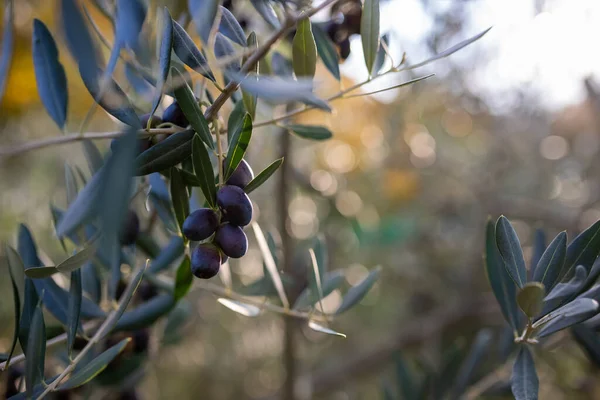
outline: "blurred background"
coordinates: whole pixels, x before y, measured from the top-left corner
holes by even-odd
[[[408,62],[413,64],[493,26],[483,38],[450,57],[410,72],[387,76],[360,90],[372,91],[435,72],[436,76],[411,86],[371,96],[335,101],[332,115],[314,111],[300,116],[298,122],[328,125],[335,134],[328,142],[310,142],[269,126],[255,131],[247,159],[256,173],[284,152],[287,168],[252,195],[260,225],[288,250],[281,260],[291,265],[285,273],[307,269],[302,253],[317,235],[322,235],[328,248],[329,270],[342,269],[349,288],[380,264],[383,276],[360,305],[334,321],[333,328],[348,335],[346,339],[320,334],[298,325],[294,335],[295,369],[282,364],[282,354],[288,350],[282,317],[267,312],[255,319],[238,315],[216,303],[214,294],[198,289],[189,296],[189,317],[182,338],[164,347],[156,340],[137,380],[140,399],[256,399],[271,398],[280,394],[288,373],[293,373],[299,398],[338,399],[383,399],[382,382],[395,382],[394,362],[400,353],[417,373],[439,366],[449,345],[467,346],[481,327],[490,327],[499,336],[504,323],[490,293],[482,261],[486,219],[504,214],[513,222],[529,258],[535,228],[543,228],[550,237],[566,228],[570,238],[600,218],[600,56],[594,51],[595,38],[600,37],[600,3],[593,0],[389,0],[381,3],[382,33],[389,33],[389,50],[397,65],[405,52]],[[0,240],[14,243],[18,222],[26,223],[35,234],[43,260],[50,263],[64,257],[52,223],[50,204],[65,207],[64,161],[87,168],[80,144],[76,143],[0,159]],[[40,18],[58,33],[54,1],[15,0],[15,48],[6,93],[0,107],[0,144],[4,146],[61,134],[44,111],[37,94],[31,54],[32,18]],[[544,356],[548,362],[539,370],[543,399],[600,398],[600,388],[583,353],[568,340]],[[333,94],[367,78],[359,35],[349,36],[350,53],[341,67],[343,78],[339,84],[322,65],[317,66],[318,94]],[[59,47],[69,82],[69,131],[76,132],[92,102],[63,43]],[[253,241],[247,257],[231,263],[235,283],[245,286],[264,276],[261,254]],[[9,349],[13,322],[9,280],[3,277],[0,281],[0,353]],[[244,1],[232,1],[236,16],[261,35],[268,31]],[[114,131],[117,125],[102,111],[97,111],[88,129],[95,132]],[[342,300],[337,289],[325,299],[323,308],[334,310]],[[100,27],[111,40],[112,30],[109,21],[93,12]],[[272,109],[259,103],[257,121],[271,118]],[[176,15],[186,2],[161,0]],[[341,17],[321,12],[314,20],[323,22]],[[141,203],[138,212],[144,226],[150,217]],[[108,150],[109,141],[97,141],[98,148]],[[152,329],[164,332],[164,322]],[[0,272],[7,277],[4,263]]]

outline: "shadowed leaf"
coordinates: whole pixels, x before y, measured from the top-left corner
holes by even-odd
[[[182,62],[192,69],[209,79],[215,82],[215,79],[208,66],[207,60],[195,44],[184,28],[175,21],[173,21],[173,50]]]
[[[286,127],[299,136],[306,139],[317,140],[325,140],[330,139],[333,135],[331,131],[327,128],[322,126],[298,125],[289,125]]]
[[[328,71],[339,81],[341,78],[339,68],[339,56],[334,44],[323,30],[320,25],[314,24],[312,30],[318,54]]]
[[[182,229],[183,224],[189,213],[189,199],[187,189],[182,180],[181,176],[176,168],[171,168],[170,177],[170,190],[172,203],[175,215],[180,229]]]
[[[517,358],[513,366],[511,381],[512,392],[516,400],[538,400],[538,395],[539,383],[532,355],[528,347],[522,346],[519,351]]]
[[[66,120],[68,99],[66,75],[63,67],[58,58],[58,50],[55,42],[48,28],[39,19],[34,19],[33,38],[33,46],[32,53],[37,86],[40,97],[48,113],[59,127],[63,130]]]
[[[200,183],[200,187],[209,205],[214,208],[216,203],[216,190],[214,173],[213,168],[208,151],[198,135],[195,135],[192,142],[192,158],[195,174]]]
[[[219,4],[219,0],[188,0],[190,14],[194,22],[198,34],[204,43],[208,43],[209,38],[217,13]]]
[[[340,314],[348,310],[360,302],[372,287],[378,279],[381,271],[381,267],[376,267],[359,283],[348,290],[335,314]]]
[[[160,272],[166,269],[177,259],[182,255],[183,255],[185,247],[184,246],[183,239],[179,236],[174,236],[169,242],[161,251],[157,257],[151,262],[148,268],[148,272],[155,274]]]
[[[174,296],[176,302],[183,298],[187,294],[190,289],[192,285],[194,276],[191,271],[191,266],[189,257],[185,256],[183,260],[177,270],[176,274]]]
[[[541,338],[545,337],[573,325],[577,324],[586,320],[597,314],[599,305],[596,300],[587,298],[578,298],[547,315],[535,323],[533,324],[534,328],[542,327],[537,336]]]
[[[39,302],[34,311],[28,336],[27,345],[25,352],[27,361],[25,374],[27,391],[28,396],[32,395],[33,389],[36,385],[42,382],[44,378],[46,344],[45,331],[45,325],[42,308],[42,306]]]
[[[8,245],[5,246],[5,251],[13,294],[14,312],[14,330],[12,342],[9,353],[6,358],[6,370],[10,364],[10,361],[14,352],[19,336],[19,332],[20,320],[22,311],[25,292],[25,278],[23,274],[24,269],[21,259],[16,251]]]
[[[161,21],[162,25],[161,40],[159,55],[159,72],[156,85],[156,91],[154,97],[151,113],[152,116],[158,107],[163,94],[164,86],[169,74],[171,62],[171,52],[173,45],[173,25],[171,16],[167,8],[164,7],[161,14]]]
[[[136,176],[141,176],[150,174],[156,172],[161,172],[177,165],[190,156],[192,149],[192,138],[196,135],[194,131],[190,129],[173,134],[166,139],[144,151],[144,152],[137,156],[136,161]]]
[[[557,235],[540,257],[533,275],[533,280],[541,283],[545,286],[547,291],[550,291],[554,286],[562,270],[565,261],[567,246],[567,234],[563,231]]]
[[[14,18],[14,0],[8,0],[3,4],[5,4],[3,25],[2,42],[0,53],[0,102],[4,94],[8,75],[10,69],[12,57],[14,42],[13,36],[14,24],[13,20]]]
[[[222,34],[234,42],[238,44],[243,47],[247,46],[246,45],[246,37],[242,28],[239,23],[231,12],[226,8],[222,6],[218,6],[221,12],[221,18],[218,30]]]
[[[523,287],[527,280],[525,263],[519,239],[514,229],[506,217],[501,216],[496,223],[496,242],[501,256],[504,261],[504,265],[512,279],[514,280],[518,287]]]
[[[276,172],[279,167],[280,167],[284,160],[285,159],[281,158],[276,160],[267,167],[256,176],[244,189],[248,194],[256,189],[269,179],[272,174]]]
[[[281,25],[277,16],[271,4],[264,0],[249,0],[254,7],[258,13],[271,27],[275,29],[280,29]]]
[[[118,321],[114,328],[115,331],[132,331],[144,328],[151,325],[161,317],[167,314],[172,309],[175,304],[174,297],[165,293],[164,295],[159,295],[129,311],[125,312]]]
[[[229,178],[238,167],[244,156],[248,147],[252,134],[252,118],[247,112],[242,121],[241,125],[237,125],[236,129],[232,134],[226,159],[225,174],[225,180],[229,179]]]
[[[68,319],[67,330],[68,334],[67,339],[67,346],[68,356],[71,357],[74,344],[77,332],[80,328],[80,317],[82,297],[82,272],[80,268],[71,272],[71,276],[68,305]]]

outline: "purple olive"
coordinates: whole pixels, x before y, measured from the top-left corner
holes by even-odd
[[[206,208],[202,208],[191,213],[185,220],[183,226],[183,234],[190,240],[198,241],[203,240],[211,236],[217,229],[219,222],[218,216],[212,209]]]
[[[151,120],[150,127],[151,128],[155,128],[159,126],[163,121],[159,116],[153,115]],[[146,129],[148,122],[150,118],[150,114],[148,113],[143,115],[139,117],[140,123],[141,124],[143,129]]]
[[[191,270],[194,276],[203,279],[208,279],[214,277],[219,271],[222,259],[220,250],[214,244],[205,243],[197,246],[192,253],[191,258]]]
[[[178,103],[174,101],[163,113],[162,118],[164,122],[168,122],[181,127],[187,127],[189,124],[189,122]]]
[[[253,171],[247,162],[243,158],[233,173],[231,174],[226,183],[227,185],[231,185],[239,187],[243,189],[254,179],[254,175]],[[227,162],[227,160],[223,160],[223,167],[225,171]]]
[[[248,241],[246,235],[240,227],[228,223],[220,226],[217,230],[214,241],[218,245],[225,255],[234,258],[241,258],[246,254],[248,246]]]
[[[236,186],[226,185],[221,187],[217,193],[217,204],[223,212],[227,221],[233,225],[240,226],[244,226],[249,224],[252,218],[253,207],[251,201],[243,190]]]

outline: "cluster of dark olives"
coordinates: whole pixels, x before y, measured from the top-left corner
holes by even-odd
[[[239,165],[222,187],[217,191],[217,211],[210,208],[201,208],[191,213],[183,223],[183,234],[192,241],[203,241],[213,237],[210,241],[199,244],[193,251],[191,257],[191,266],[192,272],[197,278],[207,279],[211,278],[217,274],[221,265],[229,258],[241,258],[246,254],[248,243],[247,237],[242,228],[251,222],[253,210],[252,204],[244,189],[254,177],[253,171],[246,161],[242,160]]]

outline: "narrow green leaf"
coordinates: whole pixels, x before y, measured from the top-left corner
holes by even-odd
[[[148,261],[143,268],[139,268],[139,271],[135,274],[124,292],[119,299],[119,305],[115,313],[111,315],[111,320],[103,324],[104,334],[105,335],[114,330],[118,331],[119,324],[126,314],[126,310],[132,298],[140,284],[144,276],[146,270],[148,266]]]
[[[279,22],[278,17],[276,13],[273,8],[273,5],[269,2],[262,0],[250,0],[251,3],[260,16],[274,29],[278,29],[281,27],[281,23]]]
[[[82,297],[82,273],[81,269],[77,269],[71,272],[71,276],[68,309],[68,314],[67,349],[69,358],[71,358],[74,343],[76,338],[77,332],[80,328],[80,317]]]
[[[243,47],[247,46],[246,45],[246,38],[243,29],[232,13],[226,8],[222,6],[218,6],[221,12],[221,17],[219,26],[218,31],[229,39]]]
[[[386,56],[387,58],[387,53],[386,49],[389,44],[389,36],[386,32],[386,34],[382,35],[380,39],[380,45],[375,58],[372,73],[375,77],[378,75],[385,62]]]
[[[247,194],[253,191],[259,187],[270,178],[272,174],[276,172],[283,162],[285,158],[281,158],[276,160],[272,163],[266,168],[257,175],[244,189]]]
[[[24,298],[21,316],[19,326],[19,340],[22,350],[27,348],[29,332],[31,331],[31,325],[36,306],[39,300],[38,294],[33,281],[29,278],[25,278],[24,294]]]
[[[108,349],[95,358],[83,367],[74,372],[67,381],[60,385],[59,390],[65,390],[72,389],[81,386],[90,381],[104,370],[112,360],[116,358],[125,348],[132,338],[126,338]]]
[[[399,390],[402,395],[404,400],[417,400],[417,384],[415,379],[401,353],[399,352],[394,356],[396,374]]]
[[[200,137],[205,144],[211,149],[215,148],[208,124],[194,96],[192,91],[187,83],[179,87],[174,90],[174,95],[184,114],[190,123],[191,126]],[[175,69],[179,78],[183,80],[183,76],[179,71]]]
[[[91,173],[94,174],[99,171],[102,166],[104,162],[102,155],[98,149],[91,140],[86,139],[82,141],[82,142],[87,162]]]
[[[548,292],[553,288],[563,268],[566,256],[567,246],[567,235],[565,231],[559,233],[543,253],[534,271],[533,280],[542,283]]]
[[[542,310],[544,295],[545,297],[545,290],[544,285],[538,282],[528,282],[517,292],[517,303],[521,309],[529,318],[533,318],[539,315]]]
[[[72,168],[66,163],[64,164],[65,176],[65,183],[66,189],[67,205],[73,202],[76,197],[79,190],[76,177],[74,172]]]
[[[536,329],[541,328],[537,336],[543,338],[561,330],[582,322],[592,317],[598,313],[599,304],[596,300],[587,298],[578,298],[563,306],[542,318],[533,325]]]
[[[0,57],[0,102],[4,94],[9,71],[10,69],[14,43],[14,0],[8,0],[5,2],[3,26],[2,43]]]
[[[512,279],[514,280],[518,287],[522,287],[527,281],[525,263],[520,242],[514,229],[506,217],[501,216],[496,223],[496,242],[501,256],[504,261],[504,265]]]
[[[147,327],[151,325],[161,317],[167,314],[174,306],[176,304],[172,295],[168,294],[156,296],[146,302],[131,310],[124,313],[115,326],[114,331],[133,331]]]
[[[41,279],[46,278],[60,271],[55,267],[55,266],[45,266],[41,267],[33,267],[24,269],[25,274],[30,278],[37,279]]]
[[[292,44],[292,54],[294,74],[298,77],[314,77],[316,68],[317,50],[311,27],[311,23],[309,18],[305,18],[297,24],[296,31]]]
[[[93,256],[97,248],[93,245],[89,245],[78,252],[72,256],[68,258],[55,267],[59,272],[71,272],[80,268],[90,260]]]
[[[236,130],[231,137],[231,139],[226,159],[225,174],[225,180],[227,180],[236,169],[238,167],[244,156],[248,147],[252,134],[252,117],[247,112],[244,117],[241,125],[238,125]]]
[[[166,269],[177,259],[184,254],[185,247],[183,240],[180,236],[174,236],[169,242],[161,251],[157,257],[151,262],[149,268],[148,266],[148,271],[153,274],[156,274]]]
[[[331,131],[328,128],[321,126],[299,125],[293,124],[286,127],[299,136],[306,139],[317,140],[325,140],[330,139],[333,135]]]
[[[202,53],[197,47],[191,38],[182,26],[175,21],[173,21],[174,34],[173,43],[173,50],[182,62],[192,69],[214,82],[215,79],[208,66],[207,60]]]
[[[368,276],[359,283],[348,290],[342,301],[342,303],[336,311],[335,314],[340,314],[348,310],[361,301],[375,283],[379,277],[381,271],[381,267],[375,267],[368,275]]]
[[[569,281],[556,284],[555,286],[545,298],[542,314],[545,315],[574,298],[584,290],[587,279],[587,273],[585,267],[581,265],[576,267],[574,276]]]
[[[365,62],[369,75],[371,75],[379,47],[380,33],[380,15],[379,0],[364,0],[360,29],[364,56]]]
[[[582,264],[586,269],[589,272],[600,251],[600,221],[599,220],[580,234],[568,245],[567,250],[565,264],[563,273],[560,277],[570,278],[575,267]]]
[[[23,274],[24,269],[21,259],[16,251],[6,244],[5,249],[6,256],[13,294],[14,310],[14,330],[12,342],[9,353],[6,359],[6,370],[10,364],[10,361],[14,352],[19,336],[19,331],[20,321],[23,305],[25,287],[25,278]]]
[[[346,338],[346,335],[323,326],[318,323],[314,321],[310,320],[308,323],[308,327],[313,330],[319,332],[331,335],[338,336],[345,338]]]
[[[254,121],[256,114],[257,96],[242,90],[242,99],[246,110]],[[247,39],[247,48],[254,51],[258,49],[258,41],[255,32],[251,32]],[[253,68],[249,72],[257,74],[259,73],[259,62],[257,62]],[[242,60],[242,66],[246,62],[248,57],[244,57]]]
[[[533,252],[530,265],[530,276],[533,278],[536,274],[536,269],[547,247],[546,236],[543,230],[538,228],[536,230],[534,235]],[[546,286],[548,291],[552,289],[550,287]]]
[[[182,229],[183,224],[189,213],[189,199],[186,186],[183,184],[181,176],[176,168],[171,168],[170,188],[171,198],[175,215],[179,225],[179,228]]]
[[[538,398],[539,383],[533,358],[528,347],[522,346],[515,361],[512,372],[511,383],[512,392],[515,397],[515,400],[537,400]]]
[[[39,302],[34,311],[28,336],[27,345],[25,352],[27,361],[26,366],[26,384],[28,397],[32,395],[33,389],[36,385],[42,382],[44,378],[45,356],[46,349],[45,326],[41,302]]]
[[[252,222],[252,227],[266,267],[278,293],[280,300],[285,308],[289,308],[290,305],[280,275],[265,237],[260,226],[256,222]]]
[[[204,43],[208,43],[211,31],[216,19],[219,4],[219,0],[189,0],[188,2],[190,14],[194,22],[198,34]]]
[[[214,208],[216,203],[216,190],[214,173],[213,168],[208,151],[198,135],[195,135],[192,143],[192,157],[194,168],[194,172],[200,183],[200,187],[204,195],[206,200],[211,207]]]
[[[415,69],[421,67],[430,63],[449,56],[476,41],[485,35],[491,28],[491,27],[480,33],[457,44],[441,52],[430,58],[415,64],[407,66],[403,68],[399,69],[399,71],[405,71]]]
[[[37,87],[42,102],[48,113],[61,130],[63,129],[66,121],[68,100],[67,83],[65,72],[63,67],[58,58],[58,50],[55,42],[50,32],[44,23],[37,19],[34,19],[33,30],[33,46],[32,50],[34,67]]]
[[[469,353],[466,357],[461,366],[456,377],[453,392],[455,396],[451,398],[458,399],[465,391],[468,386],[471,382],[478,371],[478,367],[485,361],[485,357],[488,353],[492,337],[491,329],[483,329],[478,332],[471,346]]]
[[[496,244],[496,237],[494,223],[489,219],[486,229],[485,262],[486,271],[490,285],[499,304],[503,315],[514,331],[518,330],[519,324],[519,315],[516,302],[516,287],[508,272],[505,267]]]
[[[176,302],[185,297],[189,291],[192,285],[194,276],[191,271],[191,266],[189,257],[186,255],[177,270],[176,274],[174,296]]]
[[[228,141],[227,139],[228,146],[231,146],[232,140],[236,132],[240,131],[244,121],[244,118],[247,112],[246,111],[243,102],[238,101],[235,105],[229,116],[228,120],[227,129],[227,133]]]
[[[224,298],[219,298],[217,301],[224,306],[237,313],[249,317],[255,317],[259,315],[261,311],[259,308],[253,305],[233,300]]]
[[[324,298],[326,297],[341,286],[344,280],[344,274],[340,271],[333,271],[324,275],[323,276],[323,282],[322,289]],[[307,308],[315,304],[319,301],[319,295],[310,287],[306,287],[298,297],[294,305],[293,309],[302,309]]]
[[[191,129],[172,134],[166,139],[155,145],[137,156],[136,161],[136,175],[141,176],[166,170],[179,164],[191,155],[192,143],[192,139],[195,135],[194,131]]]
[[[161,40],[159,55],[159,71],[153,103],[151,113],[152,116],[158,107],[163,93],[165,83],[168,77],[171,63],[171,51],[173,47],[173,28],[172,19],[167,7],[164,7],[161,14],[161,23],[162,25]]]
[[[316,24],[312,26],[312,30],[316,45],[318,54],[328,70],[339,82],[341,78],[339,68],[339,56],[334,44],[329,37],[320,26]]]

